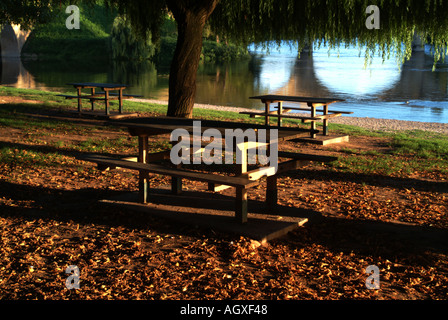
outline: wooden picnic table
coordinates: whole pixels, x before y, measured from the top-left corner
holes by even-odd
[[[323,121],[323,127],[322,134],[327,137],[328,133],[328,119],[340,116],[343,114],[350,114],[354,112],[346,111],[333,111],[328,109],[329,105],[336,102],[340,102],[344,101],[343,99],[311,97],[292,96],[280,95],[263,95],[259,96],[254,96],[249,98],[260,100],[265,105],[265,109],[263,113],[247,111],[239,112],[242,114],[248,114],[252,116],[265,116],[265,124],[268,125],[270,117],[278,117],[277,125],[280,127],[282,124],[282,118],[300,119],[305,123],[311,123],[310,136],[315,139],[316,135],[316,121]],[[283,102],[303,103],[307,103],[307,108],[287,106],[283,106]],[[310,112],[310,116],[303,116],[291,114],[286,114],[292,110],[297,110]],[[274,103],[277,103],[277,110],[271,111],[269,106]],[[317,115],[317,112],[322,112],[322,115]],[[319,106],[323,109],[318,110]]]
[[[138,162],[95,155],[90,155],[81,159],[94,162],[104,169],[120,167],[139,171],[139,193],[141,202],[146,203],[149,195],[149,173],[171,176],[171,189],[173,194],[179,194],[182,189],[182,178],[186,179],[207,182],[209,186],[209,190],[218,191],[231,187],[236,188],[235,201],[235,217],[238,222],[243,223],[247,222],[248,211],[247,204],[247,192],[248,188],[258,185],[261,179],[267,172],[266,203],[271,207],[277,203],[277,175],[283,172],[297,169],[309,161],[320,161],[324,162],[337,160],[337,158],[288,152],[279,152],[278,156],[290,160],[278,164],[277,172],[273,175],[271,167],[263,167],[252,170],[248,170],[247,158],[242,160],[242,164],[237,164],[237,174],[233,176],[198,172],[184,169],[179,165],[173,167],[154,163],[163,160],[170,159],[170,150],[153,153],[149,153],[148,140],[149,136],[168,134],[177,129],[183,129],[193,135],[194,131],[193,122],[200,120],[172,118],[145,118],[131,119],[111,122],[112,125],[126,127],[131,135],[138,137]],[[215,129],[222,133],[223,140],[226,129],[243,129],[251,128],[255,130],[262,129],[278,129],[278,139],[276,143],[293,139],[303,134],[303,130],[291,128],[282,128],[233,122],[201,120],[201,135],[205,130]],[[237,147],[243,150],[242,155],[247,155],[247,150],[253,147],[252,143],[246,141]],[[270,138],[267,134],[268,151],[271,145]]]
[[[109,116],[110,112],[109,109],[111,100],[118,100],[119,104],[119,114],[123,114],[123,99],[137,97],[142,97],[139,95],[123,94],[123,90],[125,90],[129,85],[122,84],[102,83],[85,82],[83,83],[67,83],[67,85],[71,85],[77,90],[77,95],[58,95],[64,97],[67,99],[78,99],[78,112],[81,113],[82,111],[82,99],[86,99],[90,100],[91,104],[91,110],[94,111],[94,104],[96,100],[105,101],[105,114]],[[82,91],[84,89],[90,89],[90,94],[83,94]],[[98,88],[103,91],[99,92],[95,92]],[[112,91],[118,91],[115,93]]]

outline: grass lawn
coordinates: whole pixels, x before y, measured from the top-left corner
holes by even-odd
[[[339,159],[331,164],[314,163],[302,169],[279,176],[279,208],[291,207],[308,216],[309,222],[287,235],[260,246],[250,239],[168,222],[138,213],[103,206],[97,200],[138,189],[138,179],[134,173],[124,170],[98,171],[92,164],[75,159],[81,153],[98,153],[123,156],[137,154],[137,141],[122,129],[103,125],[102,121],[76,117],[67,111],[76,109],[76,102],[57,97],[56,93],[0,87],[0,299],[373,299],[446,299],[448,292],[448,135],[416,131],[390,133],[374,132],[353,126],[330,124],[330,131],[350,134],[350,142],[323,147],[295,142],[282,143],[280,149],[335,156]],[[261,122],[232,112],[194,109],[195,118]],[[125,110],[150,115],[164,115],[167,106],[125,101]],[[81,273],[80,290],[65,289],[65,269],[70,265],[77,265]],[[366,267],[376,264],[380,271],[380,290],[366,289]],[[170,148],[165,140],[150,137],[151,152]],[[249,191],[249,199],[264,201],[263,185]],[[169,183],[169,178],[153,176],[150,185],[156,187]],[[185,188],[196,188],[200,183],[185,181]],[[290,120],[286,125],[298,125]]]

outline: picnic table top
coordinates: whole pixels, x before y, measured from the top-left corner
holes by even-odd
[[[344,101],[346,100],[334,98],[307,97],[299,96],[276,95],[262,95],[260,96],[254,96],[249,98],[252,99],[258,99],[263,101],[264,102],[286,101],[293,102],[304,102],[308,103],[325,104],[329,104],[331,103]]]
[[[144,118],[118,120],[109,122],[109,124],[113,125],[126,127],[134,133],[138,135],[142,135],[146,134],[151,135],[170,133],[174,130],[181,128],[187,130],[190,134],[194,131],[193,121],[201,121],[201,133],[208,129],[217,129],[224,136],[226,129],[256,129],[273,129],[278,130],[278,141],[286,141],[303,135],[304,132],[309,132],[309,129],[285,127],[270,126],[246,123],[210,120],[176,118],[164,117],[146,117]],[[270,137],[270,130],[267,130],[266,135]]]
[[[103,83],[85,82],[82,82],[78,83],[67,83],[67,85],[72,85],[76,87],[92,87],[111,88],[120,88],[127,87],[129,86],[125,84],[121,84]]]

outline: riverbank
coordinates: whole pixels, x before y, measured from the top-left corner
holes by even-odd
[[[438,133],[444,136],[448,136],[448,123],[443,123],[412,121],[363,117],[341,116],[330,120],[330,126],[335,126],[342,125],[344,130],[349,126],[355,129],[359,128],[375,132],[380,132],[389,133],[420,130],[419,131]],[[35,102],[37,101],[49,103],[57,102],[60,106],[66,108],[68,104],[72,104],[76,102],[68,101],[56,96],[57,92],[46,91],[31,89],[21,89],[4,86],[0,88],[0,104],[5,103]],[[254,109],[195,103],[194,116],[199,118],[216,116],[220,118],[224,118],[239,119],[245,117],[237,114],[242,111],[252,111]],[[150,99],[133,99],[125,101],[125,107],[127,111],[138,112],[144,114],[151,112],[165,114],[168,101],[164,100]],[[210,110],[214,112],[210,114],[204,110]],[[24,98],[29,100],[23,101]]]
[[[357,126],[365,129],[386,132],[391,132],[413,130],[419,130],[439,133],[448,135],[448,123],[421,122],[417,121],[410,121],[390,119],[384,119],[365,117],[358,117],[340,116],[342,117],[332,118],[330,122],[334,124],[341,124]],[[239,112],[244,111],[254,111],[252,109],[233,107],[202,104],[195,104],[195,108],[207,109],[221,111]],[[135,99],[132,101],[148,103],[167,105],[168,101],[148,99]]]

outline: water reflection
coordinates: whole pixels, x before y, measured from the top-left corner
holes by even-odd
[[[198,71],[197,82],[196,102],[204,104],[212,104],[226,106],[249,107],[251,102],[248,98],[257,93],[254,89],[254,70],[258,68],[252,64],[250,60],[232,63],[222,64],[201,64]]]
[[[268,93],[309,96],[321,96],[341,98],[347,101],[332,105],[332,109],[354,111],[353,116],[396,119],[433,122],[448,122],[448,64],[439,62],[433,72],[433,57],[430,53],[430,49],[427,45],[425,52],[414,52],[410,60],[401,65],[397,64],[394,57],[383,62],[381,57],[375,57],[370,65],[366,69],[364,55],[359,55],[360,51],[355,48],[342,48],[339,53],[335,50],[329,53],[327,48],[316,49],[311,53],[304,53],[298,58],[290,58],[295,60],[289,79],[283,80],[284,86],[276,90],[264,90],[270,86],[262,81],[272,81],[267,77],[254,75],[259,80],[258,87],[261,94]],[[260,56],[261,62],[260,75],[270,65],[269,60],[276,57],[272,56]],[[291,57],[291,51],[289,47],[285,47],[283,57]],[[279,63],[286,64],[283,59]]]
[[[387,101],[391,99],[398,100],[406,99],[407,100],[415,100],[414,102],[426,102],[427,107],[438,103],[437,101],[446,101],[448,94],[448,65],[440,63],[435,71],[432,71],[433,63],[433,58],[429,53],[429,47],[425,52],[414,52],[410,60],[405,62],[401,72],[399,81],[380,96],[380,99]]]
[[[258,91],[267,92],[280,92],[283,88],[288,86],[288,83],[293,76],[297,53],[295,55],[284,53],[286,54],[276,53],[275,52],[263,58],[263,63],[261,64],[259,72],[254,80],[254,87],[256,87]]]
[[[359,57],[358,50],[353,48],[341,49],[338,57],[336,52],[331,52],[329,57],[326,47],[297,57],[296,51],[287,46],[280,48],[280,52],[273,50],[267,55],[259,51],[254,53],[253,60],[222,64],[201,64],[198,71],[196,102],[201,103],[243,107],[262,108],[260,102],[248,99],[250,96],[269,93],[274,94],[335,97],[346,99],[343,103],[334,104],[334,109],[355,111],[354,116],[440,122],[448,122],[448,63],[439,63],[432,72],[433,58],[428,52],[415,52],[410,60],[402,65],[400,70],[394,58],[383,63],[381,58],[375,58],[373,63],[368,69],[364,69],[364,56]],[[126,83],[130,85],[129,93],[140,94],[149,99],[168,100],[168,66],[157,66],[150,62],[143,63],[71,61],[54,62],[9,60],[2,59],[1,84],[27,88],[61,91],[74,91],[65,83],[72,82],[105,82]]]
[[[391,59],[387,60],[383,62],[382,59],[374,58],[366,69],[365,64],[365,57],[361,55],[358,49],[353,48],[343,49],[340,53],[334,52],[328,53],[328,49],[318,49],[313,52],[314,68],[317,80],[330,90],[334,94],[350,99],[359,99],[372,98],[382,93],[389,88],[393,87],[399,80],[400,75],[396,61]]]
[[[45,85],[43,84],[37,83],[33,76],[23,65],[19,58],[2,58],[0,66],[0,84],[20,88],[34,88],[41,87],[44,91]]]

